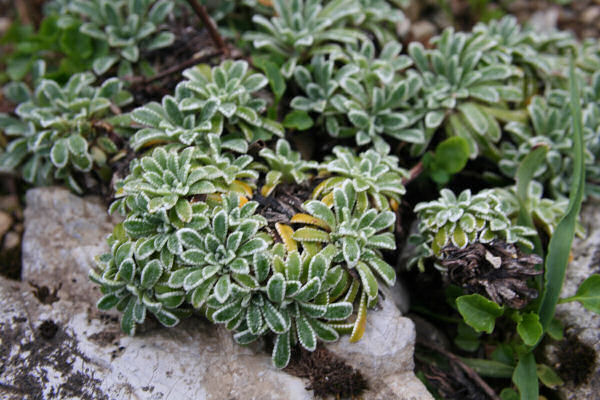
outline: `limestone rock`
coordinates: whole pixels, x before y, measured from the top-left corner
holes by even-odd
[[[568,384],[558,389],[561,398],[568,400],[584,399],[593,400],[600,400],[600,316],[585,309],[578,301],[558,305],[556,315],[566,328],[565,330],[568,337],[573,338],[593,348],[596,356],[594,365],[587,381],[577,387]],[[560,297],[567,297],[575,294],[579,286],[586,278],[595,273],[600,273],[600,227],[598,223],[600,219],[600,202],[588,202],[581,211],[581,220],[584,224],[587,231],[586,239],[575,238],[572,251],[574,257],[568,268],[563,288]],[[546,354],[556,367],[561,362],[557,357],[557,345],[551,345],[546,348]]]
[[[90,301],[91,294],[87,276],[89,270],[92,266],[94,257],[99,254],[108,251],[105,239],[111,232],[117,220],[108,216],[105,205],[96,197],[81,198],[62,188],[49,187],[29,190],[26,195],[25,226],[22,249],[22,280],[51,288],[62,285],[60,297],[67,297],[75,301]],[[96,291],[93,296],[98,296]]]
[[[150,320],[133,338],[120,332],[118,313],[97,311],[95,303],[100,296],[99,289],[89,281],[86,276],[96,254],[106,251],[105,239],[116,221],[107,216],[104,206],[97,199],[79,198],[62,189],[47,188],[28,191],[23,248],[23,283],[0,279],[0,358],[4,362],[0,369],[0,398],[9,400],[54,399],[84,399],[218,400],[275,399],[308,400],[314,396],[304,388],[308,382],[273,368],[269,354],[259,345],[244,347],[237,345],[223,327],[212,325],[201,318],[193,317],[169,330]],[[348,345],[347,338],[332,347],[351,364],[359,368],[368,379],[372,389],[364,397],[371,399],[431,399],[429,395],[413,373],[413,350],[415,335],[412,322],[402,316],[388,297],[381,310],[370,313],[365,339],[356,344]],[[55,296],[51,292],[60,282],[62,286]],[[31,287],[30,280],[39,288]]]
[[[413,355],[416,335],[413,322],[409,319],[402,316],[390,297],[386,297],[382,302],[380,308],[375,310],[369,310],[364,337],[356,343],[350,343],[347,335],[342,337],[339,341],[328,346],[329,350],[360,371],[367,379],[371,388],[377,388],[376,392],[368,394],[366,398],[374,399],[423,400],[433,398],[413,373],[414,367]]]

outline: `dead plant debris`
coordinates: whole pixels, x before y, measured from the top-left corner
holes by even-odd
[[[354,369],[324,347],[319,347],[313,352],[307,351],[298,347],[292,351],[292,358],[289,364],[285,369],[286,372],[297,377],[309,379],[310,383],[305,389],[314,391],[315,398],[326,398],[331,395],[337,398],[356,398],[368,390],[368,382],[359,370]]]

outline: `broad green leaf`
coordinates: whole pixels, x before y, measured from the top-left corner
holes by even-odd
[[[298,110],[293,110],[286,115],[283,122],[283,126],[290,129],[296,129],[302,131],[309,129],[313,126],[313,121],[306,111]]]
[[[157,283],[161,276],[163,272],[163,267],[160,261],[156,260],[152,260],[144,266],[143,271],[142,269],[141,279],[140,283],[142,288],[151,288]]]
[[[564,383],[563,381],[556,373],[552,368],[545,364],[537,364],[537,375],[540,381],[546,386],[552,389],[556,389],[558,386],[562,386]]]
[[[504,313],[504,308],[480,295],[476,294],[470,294],[472,295],[459,296],[456,300],[458,310],[465,322],[479,332],[484,331],[490,334],[493,332],[496,318],[500,317]]]
[[[522,318],[517,327],[517,331],[525,344],[529,346],[534,346],[538,341],[541,337],[543,333],[543,328],[539,322],[539,318],[537,314],[533,313],[522,314]]]
[[[600,314],[600,274],[593,274],[586,279],[579,287],[575,295],[566,299],[561,299],[561,303],[572,301],[579,301],[584,307],[590,311]]]

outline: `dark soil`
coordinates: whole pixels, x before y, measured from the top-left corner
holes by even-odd
[[[355,398],[368,390],[368,385],[367,381],[358,370],[354,369],[329,351],[324,347],[320,346],[313,353],[297,347],[292,350],[292,357],[289,365],[283,370],[290,374],[303,378],[307,378],[310,382],[306,389],[314,392],[315,397],[320,398],[326,398],[331,395],[337,398]]]
[[[32,282],[29,282],[30,286],[34,288],[32,292],[35,297],[43,304],[47,304],[48,305],[52,304],[60,299],[57,294],[61,287],[63,283],[59,283],[59,285],[51,290],[46,286],[39,286]]]
[[[558,344],[558,350],[557,355],[559,362],[557,372],[562,379],[566,382],[572,382],[575,387],[588,381],[588,379],[593,375],[596,358],[594,349],[588,345],[579,341],[576,336],[572,335],[567,337]]]

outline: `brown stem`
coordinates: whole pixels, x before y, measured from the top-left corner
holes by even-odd
[[[193,66],[205,60],[209,59],[218,55],[222,54],[222,51],[218,50],[208,53],[196,53],[189,59],[172,67],[162,71],[155,75],[149,78],[139,77],[137,76],[129,79],[132,85],[148,84],[164,78],[181,71],[185,69]]]
[[[144,81],[147,83],[155,81],[179,72],[187,68],[195,65],[207,59],[208,59],[224,53],[220,50],[207,53],[197,53],[190,59],[186,61],[161,72],[150,78]]]
[[[206,10],[205,6],[201,5],[197,0],[187,0],[191,7],[201,20],[204,25],[207,29],[213,41],[216,45],[222,52],[225,56],[229,56],[229,50],[225,42],[219,32],[215,24],[211,18]]]
[[[405,185],[409,183],[415,179],[422,173],[424,169],[423,165],[421,161],[419,161],[416,165],[409,170],[409,177],[405,178],[403,178],[402,183]]]
[[[418,344],[428,348],[437,352],[443,355],[451,361],[458,365],[474,382],[478,384],[485,393],[493,400],[500,400],[500,398],[490,386],[481,378],[477,372],[466,364],[457,356],[441,347],[431,343],[421,340],[417,340]]]

